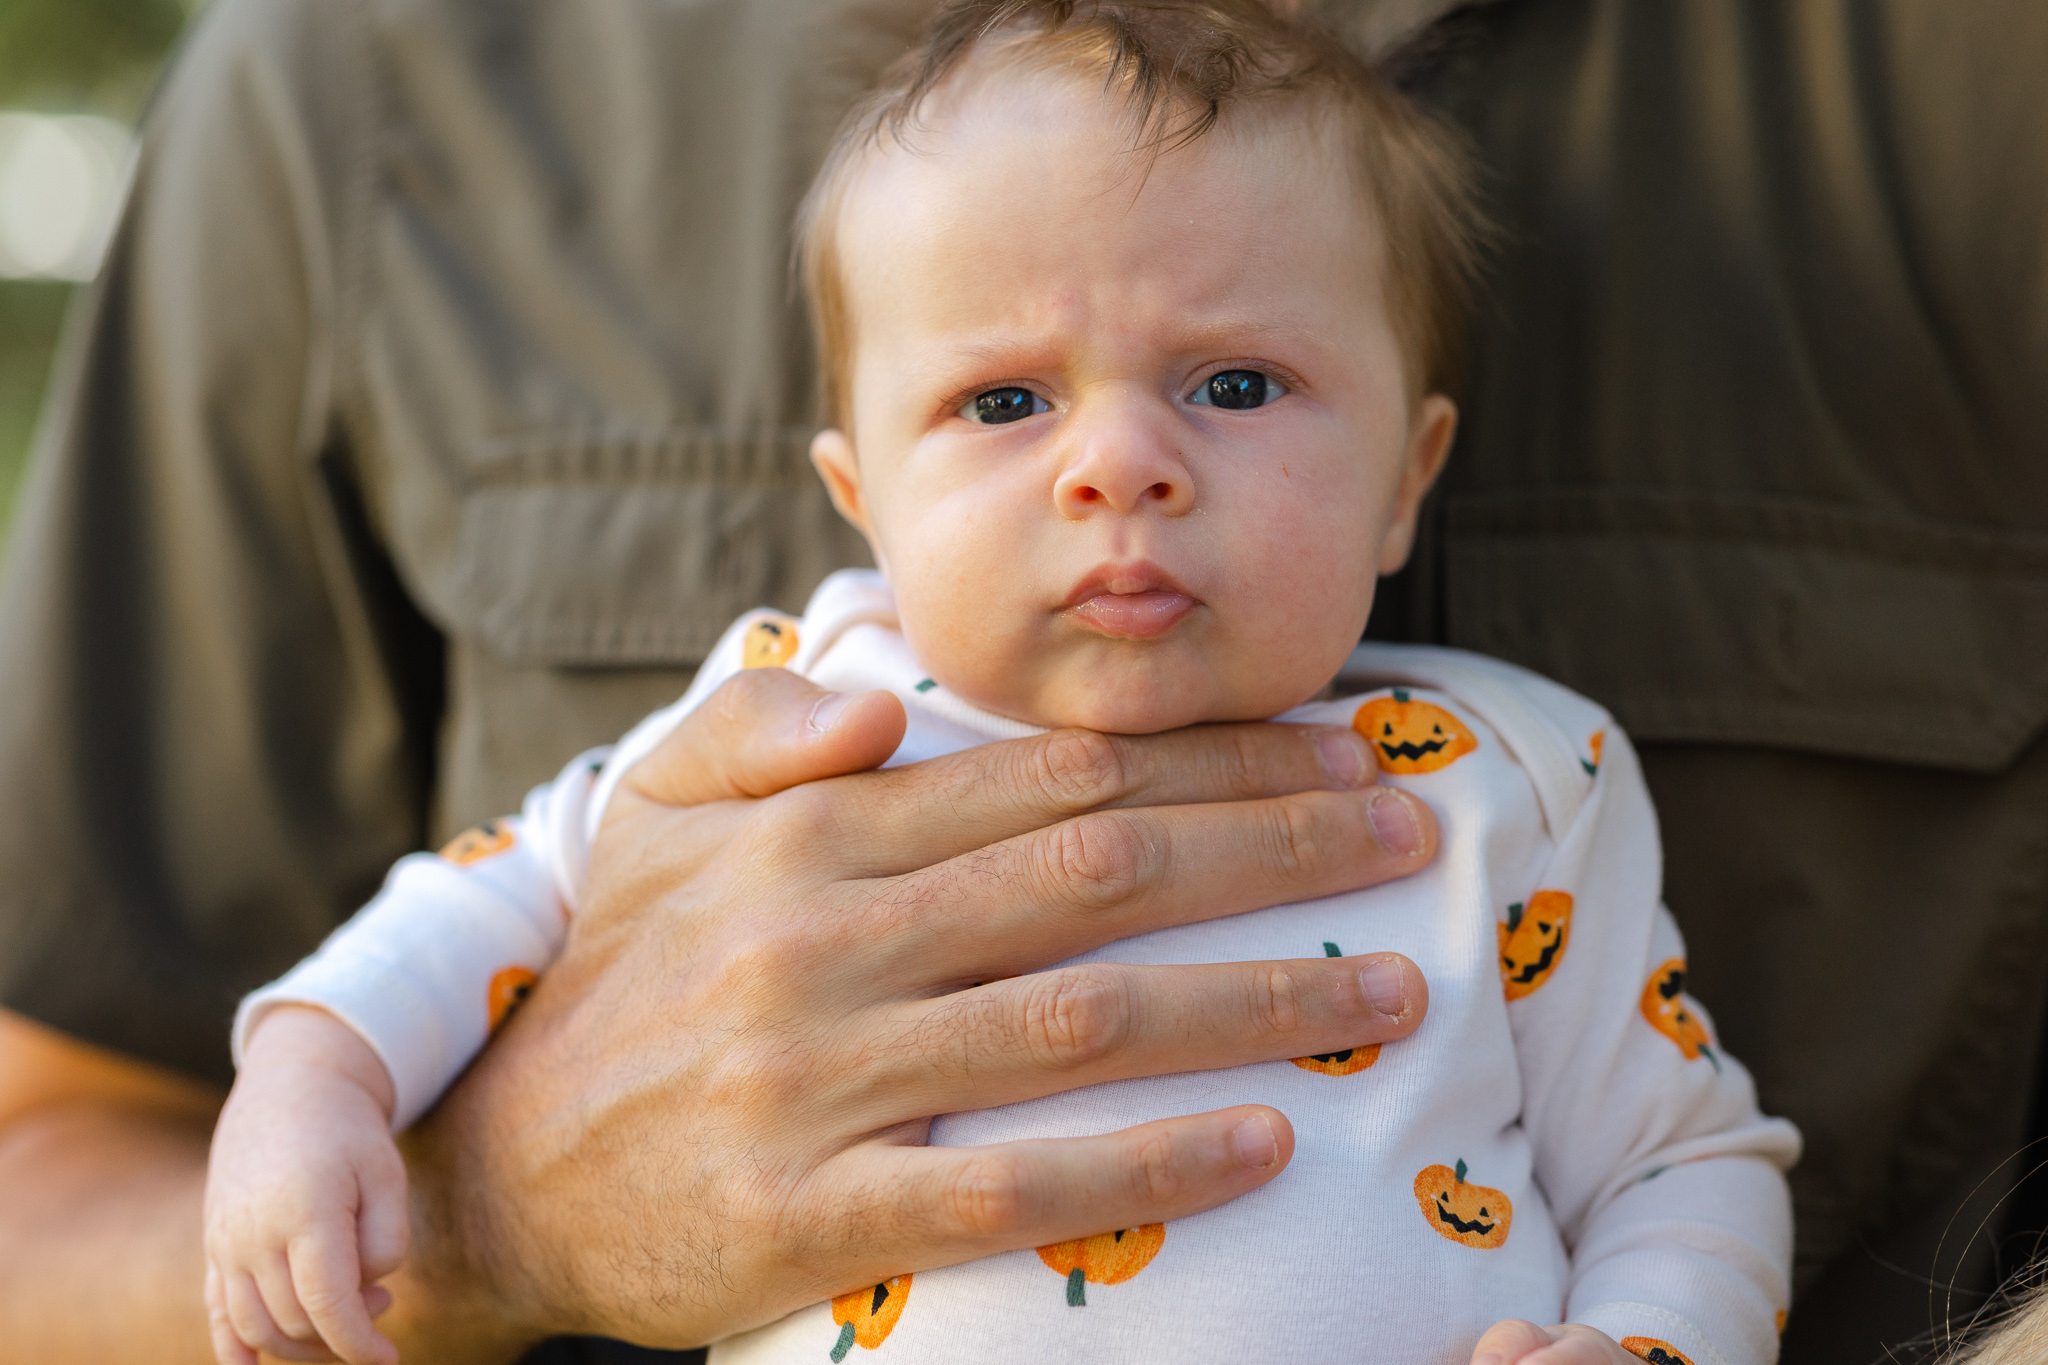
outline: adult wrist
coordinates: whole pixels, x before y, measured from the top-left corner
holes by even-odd
[[[523,1261],[527,1248],[517,1233],[520,1193],[492,1175],[502,1164],[490,1147],[496,1136],[464,1100],[460,1083],[443,1104],[398,1140],[408,1169],[411,1210],[411,1248],[403,1269],[390,1282],[395,1306],[379,1325],[400,1348],[402,1358],[434,1360],[439,1365],[509,1365],[541,1340],[567,1329],[548,1308],[551,1297],[540,1292],[540,1277]]]

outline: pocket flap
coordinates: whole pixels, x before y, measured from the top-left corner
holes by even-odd
[[[777,441],[773,450],[697,440],[653,441],[642,439],[604,443],[578,440],[549,451],[529,442],[514,458],[492,460],[462,495],[444,605],[452,622],[506,662],[558,666],[697,665],[731,621],[745,610],[764,605],[799,614],[815,585],[834,569],[871,562],[863,539],[838,516],[796,441]]]
[[[1754,744],[1987,773],[2008,765],[2048,719],[2048,537],[1956,527],[1815,505],[1649,493],[1547,493],[1454,497],[1445,505],[1447,627],[1450,642],[1531,666],[1607,705],[1638,739]]]

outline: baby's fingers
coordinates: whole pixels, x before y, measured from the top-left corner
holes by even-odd
[[[279,1328],[252,1276],[245,1271],[231,1270],[224,1275],[222,1289],[228,1318],[235,1336],[249,1347],[283,1360],[306,1362],[331,1362],[338,1358],[316,1343],[310,1344],[292,1338]]]
[[[258,1365],[256,1353],[238,1337],[229,1316],[221,1273],[216,1265],[209,1261],[205,1279],[205,1297],[211,1342],[218,1365]]]
[[[367,1169],[360,1181],[359,1246],[361,1280],[371,1283],[395,1272],[403,1263],[409,1251],[409,1212],[405,1166],[394,1148],[387,1148],[380,1159],[381,1169]],[[380,1306],[367,1309],[371,1317],[383,1311]]]
[[[287,1253],[296,1299],[328,1348],[350,1365],[396,1365],[399,1356],[394,1345],[374,1328],[365,1301],[362,1270],[357,1257],[356,1229],[352,1221],[340,1224],[324,1223],[293,1239]]]
[[[1550,1345],[1555,1338],[1551,1332],[1533,1322],[1522,1320],[1506,1320],[1496,1324],[1484,1333],[1475,1347],[1471,1365],[1514,1365]]]
[[[1496,1324],[1483,1335],[1474,1352],[1472,1365],[1585,1365],[1640,1365],[1640,1361],[1608,1336],[1584,1324],[1568,1323],[1546,1328],[1528,1321],[1510,1320]]]

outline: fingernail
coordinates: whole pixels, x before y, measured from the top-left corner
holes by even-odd
[[[821,732],[829,729],[843,713],[852,699],[851,695],[834,692],[822,697],[814,706],[806,723],[811,730]]]
[[[1367,964],[1359,969],[1359,983],[1362,992],[1375,1011],[1384,1016],[1396,1018],[1404,1016],[1407,1008],[1404,973],[1399,961],[1380,959]]]
[[[1249,1117],[1236,1126],[1231,1135],[1234,1148],[1241,1162],[1247,1167],[1255,1169],[1269,1168],[1278,1158],[1278,1145],[1270,1121],[1261,1114]]]
[[[1373,768],[1363,741],[1356,733],[1347,729],[1325,728],[1316,740],[1320,760],[1327,774],[1342,788],[1356,788],[1364,785],[1372,775]]]
[[[1375,835],[1385,849],[1398,857],[1409,857],[1421,851],[1423,844],[1421,824],[1406,795],[1391,788],[1379,788],[1368,797],[1367,815]]]

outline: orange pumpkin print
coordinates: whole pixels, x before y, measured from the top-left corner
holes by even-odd
[[[1667,1343],[1660,1340],[1641,1336],[1624,1337],[1620,1343],[1622,1348],[1654,1365],[1694,1365],[1692,1360]]]
[[[497,821],[488,821],[482,825],[468,830],[457,836],[439,850],[439,856],[460,866],[468,866],[511,848],[516,841],[512,830]]]
[[[1605,729],[1592,733],[1589,739],[1590,760],[1580,759],[1581,763],[1589,776],[1596,776],[1602,759]]]
[[[1086,1306],[1085,1282],[1110,1285],[1126,1282],[1144,1269],[1158,1253],[1164,1242],[1164,1223],[1155,1223],[1039,1247],[1037,1253],[1046,1266],[1067,1277],[1067,1304],[1074,1307]]]
[[[1511,1001],[1528,996],[1545,983],[1561,961],[1567,947],[1573,900],[1567,892],[1543,889],[1533,894],[1528,902],[1509,905],[1506,923],[1497,923],[1500,966],[1506,998]]]
[[[1454,1168],[1432,1164],[1418,1173],[1414,1183],[1414,1193],[1422,1213],[1432,1228],[1445,1238],[1476,1249],[1496,1249],[1504,1244],[1509,1234],[1513,1207],[1507,1195],[1498,1189],[1466,1183],[1467,1164],[1460,1158]]]
[[[1358,1073],[1370,1067],[1378,1060],[1382,1044],[1371,1044],[1330,1053],[1292,1059],[1293,1064],[1305,1070],[1332,1076],[1346,1076]],[[1341,950],[1335,942],[1324,941],[1323,946],[1326,957],[1338,957],[1342,955]]]
[[[1476,738],[1463,722],[1446,710],[1430,703],[1412,700],[1407,690],[1395,689],[1391,696],[1366,702],[1354,715],[1353,728],[1373,745],[1381,769],[1387,773],[1404,775],[1435,772],[1478,747]]]
[[[492,976],[488,989],[488,1007],[489,1029],[495,1032],[515,1008],[528,997],[537,981],[537,975],[526,967],[514,965],[502,969]]]
[[[1782,1335],[1785,1329],[1787,1318],[1787,1310],[1781,1309],[1776,1311],[1775,1323],[1777,1334]]]
[[[1677,1045],[1687,1062],[1706,1056],[1717,1072],[1720,1068],[1711,1035],[1685,995],[1686,966],[1683,958],[1673,958],[1660,965],[1646,984],[1641,999],[1641,1011],[1650,1025]]]
[[[742,668],[781,667],[797,652],[799,641],[796,623],[787,618],[759,619],[748,628],[742,642]]]
[[[902,1315],[911,1287],[913,1275],[904,1274],[834,1298],[831,1302],[832,1317],[842,1327],[830,1355],[832,1362],[842,1362],[855,1344],[872,1351],[888,1337]]]

